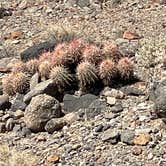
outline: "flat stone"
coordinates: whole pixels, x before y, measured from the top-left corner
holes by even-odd
[[[13,113],[14,119],[18,119],[22,117],[24,117],[24,112],[20,110],[17,110],[17,111]]]
[[[37,87],[36,86],[39,82],[39,73],[36,73],[31,77],[30,82],[30,90],[33,90],[35,88],[33,87]]]
[[[104,131],[101,137],[102,141],[109,141],[113,144],[117,143],[119,139],[120,135],[119,131],[115,129],[109,129],[105,131]]]
[[[82,108],[85,109],[89,107],[92,102],[98,98],[97,96],[91,94],[87,94],[80,97],[74,96],[75,95],[66,94],[63,99],[64,107],[64,111],[67,113],[72,112],[76,112],[80,109]]]
[[[133,131],[127,130],[125,130],[121,132],[121,140],[124,144],[125,143],[129,145],[133,145],[134,144],[135,132]]]
[[[29,103],[32,97],[34,97],[40,94],[44,94],[44,93],[49,95],[54,96],[55,93],[56,95],[56,89],[54,87],[53,80],[49,79],[49,80],[44,81],[38,84],[29,92],[25,95],[23,100],[25,103]]]
[[[21,60],[25,62],[31,59],[38,58],[41,53],[45,51],[52,51],[54,48],[56,44],[56,42],[51,41],[47,41],[42,43],[36,44],[30,47],[25,50],[20,54]]]

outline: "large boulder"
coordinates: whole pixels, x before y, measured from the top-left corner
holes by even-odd
[[[44,128],[46,124],[49,120],[53,118],[57,118],[61,117],[61,110],[59,101],[58,101],[54,98],[45,94],[42,94],[35,97],[33,97],[30,103],[27,107],[25,111],[24,117],[24,121],[27,127],[33,131],[34,132],[40,132],[45,130]]]

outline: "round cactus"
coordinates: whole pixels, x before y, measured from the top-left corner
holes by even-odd
[[[19,72],[18,73],[14,73],[13,76],[13,82],[12,80],[13,84],[13,88],[15,93],[21,93],[21,94],[26,92],[29,88],[29,78],[25,73]]]
[[[113,85],[112,84],[113,80],[116,78],[117,74],[117,69],[114,63],[111,59],[105,59],[107,60],[103,60],[99,66],[99,74],[100,78],[105,86]]]
[[[100,63],[103,59],[104,57],[101,53],[100,49],[96,46],[91,44],[92,45],[89,45],[84,48],[83,55],[83,60],[88,62],[91,63],[95,64],[96,65]]]
[[[12,70],[13,73],[22,72],[26,73],[27,71],[26,64],[21,61],[18,62],[17,61],[14,65],[13,63]]]
[[[52,53],[50,52],[44,52],[40,55],[39,60],[41,62],[42,62],[46,60],[51,61]]]
[[[117,66],[118,70],[119,73],[122,80],[130,80],[133,76],[134,68],[133,64],[130,60],[129,58],[125,57],[126,58],[121,58],[119,61]]]
[[[5,75],[2,79],[3,94],[8,94],[10,97],[10,95],[14,95],[15,91],[14,93],[13,82],[13,73],[11,74]]]
[[[95,66],[92,64],[88,62],[84,62],[80,63],[77,67],[76,74],[79,81],[79,85],[81,90],[84,91],[85,91],[92,87],[98,79],[97,71]]]
[[[71,85],[72,80],[72,76],[71,75],[66,68],[65,68],[61,66],[57,66],[53,68],[52,69],[50,73],[50,76],[49,76],[54,82],[56,86],[60,92],[64,90],[67,86]]]
[[[102,49],[102,54],[106,56],[108,58],[114,59],[113,60],[113,61],[118,62],[119,60],[122,56],[119,51],[118,48],[118,46],[114,43],[110,41],[109,42],[105,42]]]
[[[12,73],[4,77],[2,82],[3,90],[4,94],[13,95],[17,93],[25,93],[29,88],[29,78],[25,73],[21,72],[16,72],[18,73]]]
[[[51,64],[48,60],[44,60],[46,61],[41,62],[38,67],[38,70],[40,75],[42,79],[48,79],[51,68]]]
[[[39,61],[37,59],[33,59],[31,60],[26,63],[27,72],[32,75],[34,74],[38,71]]]

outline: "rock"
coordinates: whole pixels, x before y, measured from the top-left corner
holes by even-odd
[[[143,134],[144,133],[148,134],[152,132],[152,129],[150,128],[144,128],[142,129],[135,129],[135,135]]]
[[[0,95],[3,95],[3,87],[4,86],[0,85]]]
[[[132,149],[132,154],[138,156],[136,155],[140,155],[142,152],[142,148],[139,146],[134,146]]]
[[[155,101],[155,106],[154,104],[156,114],[161,118],[166,118],[166,94],[161,95],[163,96],[158,96],[158,97]]]
[[[20,117],[24,117],[24,112],[20,110],[17,110],[17,111],[13,113],[14,119],[16,120],[22,118]]]
[[[21,135],[25,137],[29,136],[30,134],[31,136],[31,130],[29,128],[25,127],[23,127],[21,131]]]
[[[113,105],[117,104],[116,103],[116,99],[113,97],[107,97],[107,103],[112,106]]]
[[[49,120],[45,126],[45,129],[47,132],[52,134],[54,131],[57,131],[61,129],[67,124],[64,118],[54,118],[50,120]]]
[[[110,4],[113,8],[114,7],[120,3],[122,1],[120,0],[110,0]]]
[[[12,14],[12,13],[11,9],[6,9],[2,7],[0,7],[0,19],[1,19],[6,16],[11,16]]]
[[[123,108],[121,104],[117,104],[111,107],[110,108],[109,110],[114,113],[118,113],[123,111]]]
[[[79,109],[84,108],[88,108],[91,103],[99,97],[96,96],[91,94],[87,94],[80,97],[77,97],[73,95],[67,94],[66,94],[63,99],[64,107],[64,111],[68,113],[71,112],[77,112]]]
[[[145,95],[145,93],[141,90],[135,87],[129,86],[125,86],[120,89],[120,90],[127,95],[135,95],[133,96]]]
[[[136,136],[134,140],[134,144],[137,145],[147,145],[151,139],[151,138],[149,134],[141,134],[137,136]]]
[[[164,4],[166,4],[166,0],[160,0],[159,3],[163,5]]]
[[[133,131],[127,130],[125,130],[121,132],[121,142],[125,143],[129,145],[133,145],[135,136],[135,132]]]
[[[115,129],[109,129],[105,131],[104,132],[101,137],[102,141],[108,141],[112,143],[112,144],[116,144],[118,142],[120,135],[119,131],[118,131]]]
[[[30,90],[33,90],[35,86],[39,83],[39,73],[36,73],[31,77],[30,82]]]
[[[88,7],[90,5],[90,1],[88,0],[77,0],[77,5],[81,7],[81,8],[86,7]]]
[[[23,100],[24,96],[25,95],[20,94],[16,94],[16,96],[14,100],[13,99],[13,104],[11,106],[10,110],[14,112],[18,110],[20,110],[24,111],[26,107],[27,106]]]
[[[118,45],[119,51],[123,56],[127,56],[125,55],[131,56],[129,57],[135,56],[136,50],[137,52],[138,45],[138,41],[133,41],[131,42],[127,40],[122,38],[118,38],[117,40],[116,38],[116,44]]]
[[[7,114],[5,114],[2,118],[3,123],[4,122],[8,119],[12,117],[8,112]]]
[[[61,115],[60,105],[58,101],[54,98],[45,94],[43,94],[32,98],[31,102],[30,103],[27,107],[25,111],[24,117],[24,121],[27,127],[31,129],[32,131],[37,132],[44,131],[44,128],[46,124],[50,119],[55,118],[59,118]]]
[[[0,46],[0,72],[2,72],[2,68],[4,71],[6,68],[6,71],[9,71],[10,67],[9,69],[8,64],[10,64],[10,62],[11,62],[13,58],[11,57],[7,57],[6,53],[7,55],[6,51],[4,49],[5,52],[3,53],[3,48],[2,50]]]
[[[86,120],[88,120],[94,118],[96,116],[101,114],[101,113],[106,111],[106,102],[104,101],[99,100],[101,99],[97,99],[95,100],[90,104],[88,108],[80,108],[78,112],[78,113],[80,116],[82,118]]]
[[[20,133],[22,128],[21,129],[21,125],[19,124],[15,124],[14,129],[13,127],[13,132],[18,133]]]
[[[12,131],[12,130],[14,126],[14,122],[13,118],[9,118],[6,122],[6,125],[5,126],[7,131]]]
[[[1,95],[0,98],[0,110],[5,110],[10,108],[11,104],[9,101],[9,97],[6,95]]]
[[[120,115],[116,113],[117,114],[110,112],[109,113],[105,113],[104,118],[106,119],[110,119],[108,120],[116,118],[116,117]]]
[[[73,112],[71,113],[66,114],[64,117],[63,117],[67,124],[71,124],[79,119],[79,117],[77,113]]]
[[[40,54],[44,51],[52,51],[54,48],[56,44],[56,42],[50,41],[45,41],[47,42],[40,43],[32,46],[25,50],[20,54],[21,60],[25,62],[31,59],[38,58]]]
[[[6,129],[5,127],[5,123],[1,122],[3,123],[0,122],[0,133],[5,133]]]
[[[59,162],[60,157],[56,154],[52,155],[48,157],[47,158],[45,165],[47,166],[54,165]]]
[[[124,95],[122,91],[114,89],[104,89],[102,93],[103,93],[104,96],[109,97],[113,97],[117,99],[123,99],[124,97]]]
[[[94,130],[96,132],[101,132],[104,126],[101,124],[97,126],[96,126]]]
[[[23,34],[23,32],[21,31],[14,31],[10,33],[10,35],[11,39],[15,39],[20,38]]]
[[[25,95],[23,101],[26,103],[30,103],[28,102],[32,99],[31,98],[36,96],[40,94],[45,94],[43,93],[53,96],[56,94],[56,89],[54,87],[53,80],[49,79],[49,80],[44,81],[38,84],[29,92]]]
[[[125,39],[132,40],[140,39],[141,37],[137,34],[127,31],[125,31],[123,35],[124,40]]]

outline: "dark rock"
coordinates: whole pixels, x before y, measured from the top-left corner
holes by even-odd
[[[96,126],[94,130],[96,131],[94,132],[101,132],[104,126],[101,124],[97,126]]]
[[[88,7],[90,5],[90,1],[88,0],[77,0],[77,5],[81,7],[81,8],[86,7]]]
[[[36,73],[31,77],[30,82],[30,90],[34,89],[34,88],[39,82],[39,73]]]
[[[5,127],[5,123],[0,123],[0,133],[5,133],[6,129]]]
[[[4,86],[0,85],[0,95],[3,95],[3,87]]]
[[[119,141],[120,135],[119,131],[115,129],[109,129],[107,130],[103,132],[105,133],[103,133],[101,138],[103,142],[104,141],[108,141],[112,143],[113,144],[115,144]]]
[[[41,53],[45,51],[52,51],[54,48],[56,44],[56,42],[50,41],[45,41],[47,42],[40,43],[32,46],[27,49],[20,54],[21,60],[25,62],[31,59],[38,58]]]
[[[54,131],[57,131],[61,129],[67,124],[65,120],[63,119],[65,118],[54,118],[50,120],[49,120],[45,126],[45,129],[47,132],[52,134]]]
[[[129,145],[133,145],[134,143],[135,134],[134,131],[125,130],[121,132],[121,142],[125,143]]]
[[[14,126],[14,122],[13,118],[9,118],[6,122],[6,125],[5,126],[7,131],[12,131],[12,130]]]
[[[139,96],[140,95],[145,95],[145,93],[141,90],[135,87],[129,86],[125,86],[120,89],[120,90],[127,95]]]
[[[71,112],[75,112],[82,108],[88,108],[91,103],[99,97],[96,96],[91,94],[87,94],[80,97],[74,96],[75,95],[66,94],[64,97],[63,101],[64,105],[64,111],[68,113]]]
[[[113,8],[114,7],[120,3],[121,3],[121,0],[110,0],[110,4]]]
[[[45,94],[43,93],[53,96],[56,94],[56,89],[54,87],[53,80],[49,79],[49,80],[44,81],[38,84],[29,92],[25,95],[23,100],[25,103],[29,103],[32,97],[34,97],[40,94]]]
[[[2,7],[0,7],[0,19],[1,19],[6,16],[11,16],[12,14],[12,10],[10,9],[6,9]]]
[[[110,107],[110,111],[114,113],[118,113],[123,111],[123,108],[121,104],[117,104],[114,106]]]
[[[24,95],[20,94],[16,94],[16,96],[14,100],[13,99],[13,103],[10,110],[12,111],[23,110],[21,111],[25,110],[26,106],[25,102],[23,101]]]
[[[2,110],[9,109],[11,105],[11,103],[9,101],[9,97],[6,95],[1,95],[0,98],[0,110]]]
[[[29,128],[25,127],[23,127],[21,132],[22,136],[26,137],[30,135],[31,135],[31,130]]]
[[[60,103],[54,98],[45,94],[43,94],[32,98],[32,99],[30,103],[27,107],[25,111],[24,117],[24,121],[27,127],[33,131],[36,132],[44,131],[44,128],[46,124],[50,119],[54,118],[58,118],[61,116]]]

